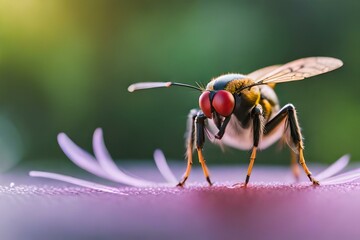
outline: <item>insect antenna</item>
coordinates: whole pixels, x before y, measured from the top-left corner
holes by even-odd
[[[202,92],[204,90],[200,87],[199,87],[182,83],[172,82],[139,82],[141,83],[136,83],[129,86],[128,89],[129,92],[133,92],[139,90],[156,88],[160,88],[174,86],[185,87],[197,90]]]
[[[196,84],[198,88],[202,89],[203,92],[205,89],[205,85],[203,83],[199,82],[195,82],[195,84]]]

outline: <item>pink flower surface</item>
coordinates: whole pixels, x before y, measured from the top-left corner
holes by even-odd
[[[255,183],[246,189],[241,188],[231,189],[225,186],[204,187],[198,185],[185,188],[167,187],[121,187],[121,192],[127,195],[121,195],[79,187],[70,187],[66,184],[49,181],[45,187],[40,179],[32,179],[30,185],[0,186],[0,209],[1,213],[0,224],[1,239],[359,239],[360,231],[358,225],[360,213],[360,183],[352,183],[314,187],[306,185],[294,185],[275,183]],[[269,175],[264,177],[272,178],[280,173],[287,174],[283,169],[268,169],[260,172]],[[214,172],[226,170],[214,167]],[[228,169],[228,173],[234,173],[233,169]]]
[[[65,135],[59,135],[59,142],[66,155],[78,166],[103,179],[100,184],[94,182],[95,178],[86,181],[79,178],[46,172],[31,172],[31,176],[39,176],[62,181],[46,180],[28,177],[16,172],[0,177],[0,239],[360,239],[360,230],[358,226],[360,213],[360,183],[355,181],[359,176],[359,169],[343,172],[349,161],[349,156],[344,156],[327,168],[313,166],[313,172],[323,185],[313,187],[305,178],[299,183],[294,183],[289,167],[279,167],[257,166],[253,172],[251,184],[246,188],[232,188],[228,187],[243,177],[247,166],[228,167],[216,166],[211,168],[213,179],[217,181],[213,187],[207,187],[200,168],[194,168],[188,185],[184,188],[174,187],[177,178],[184,169],[184,165],[172,163],[169,167],[162,153],[157,150],[154,156],[158,169],[140,165],[127,165],[127,169],[148,180],[128,175],[113,162],[103,142],[101,129],[94,133],[94,157],[76,145]],[[163,177],[164,181],[159,181],[159,175]]]

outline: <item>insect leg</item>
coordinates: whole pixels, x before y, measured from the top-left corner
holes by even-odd
[[[310,180],[314,184],[318,186],[319,182],[313,178],[311,173],[306,164],[303,153],[304,147],[303,140],[301,132],[299,125],[295,108],[292,104],[288,104],[283,107],[275,117],[266,124],[265,129],[265,135],[269,134],[278,127],[285,121],[285,133],[290,135],[288,139],[287,138],[287,143],[297,156],[300,164],[303,168]]]
[[[249,181],[253,166],[256,158],[257,149],[259,142],[261,134],[262,136],[263,128],[263,122],[264,120],[263,115],[263,111],[261,105],[258,105],[252,110],[251,115],[253,122],[253,146],[252,151],[250,156],[250,160],[249,164],[246,178],[244,186],[246,187]]]
[[[295,155],[295,152],[290,149],[291,159],[291,168],[294,176],[297,182],[298,180],[299,182],[300,174],[300,170],[298,164],[298,157],[296,153]]]
[[[209,173],[202,151],[205,140],[205,120],[207,117],[200,111],[197,115],[195,119],[195,140],[198,157],[200,163],[205,177],[211,187],[212,183],[210,179]]]
[[[194,109],[192,109],[188,115],[187,126],[186,135],[185,133],[186,140],[185,144],[186,149],[186,153],[187,165],[186,170],[183,176],[181,181],[179,182],[177,186],[183,186],[188,178],[189,177],[193,162],[192,160],[194,147],[195,135],[195,126],[194,128],[195,119],[199,111],[200,110]]]

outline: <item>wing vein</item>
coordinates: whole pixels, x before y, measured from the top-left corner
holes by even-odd
[[[277,83],[293,81],[300,80],[335,70],[343,65],[342,61],[338,59],[329,57],[310,57],[293,61],[281,66],[274,69],[268,68],[268,69],[273,71],[261,75],[258,79],[254,79],[256,83],[264,84],[271,83]],[[259,70],[251,73],[254,74],[261,71],[262,69]],[[261,74],[256,75],[259,76]]]

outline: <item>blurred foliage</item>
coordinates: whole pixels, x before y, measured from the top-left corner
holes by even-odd
[[[343,154],[351,153],[356,161],[360,159],[357,135],[360,129],[359,96],[360,54],[359,1],[337,1],[333,0],[303,1],[142,1],[0,0],[0,113],[6,115],[18,129],[25,147],[24,160],[65,158],[56,143],[57,132],[65,132],[80,145],[91,150],[91,134],[96,127],[103,127],[107,144],[114,157],[132,159],[150,158],[155,148],[161,148],[169,158],[182,159],[184,151],[183,137],[187,113],[192,108],[197,107],[198,93],[191,90],[178,88],[129,93],[125,90],[130,83],[141,81],[178,81],[192,84],[196,81],[206,84],[211,78],[223,73],[236,72],[247,73],[264,66],[287,62],[298,58],[317,55],[339,57],[346,64],[340,70],[304,81],[277,86],[277,91],[282,104],[290,102],[297,107],[305,138],[307,160],[314,162],[331,162]],[[230,149],[224,155],[218,147],[206,144],[207,161],[215,163],[247,162],[248,153]],[[276,146],[260,153],[257,161],[270,164],[274,162],[288,164],[289,158],[287,150],[279,152]]]

